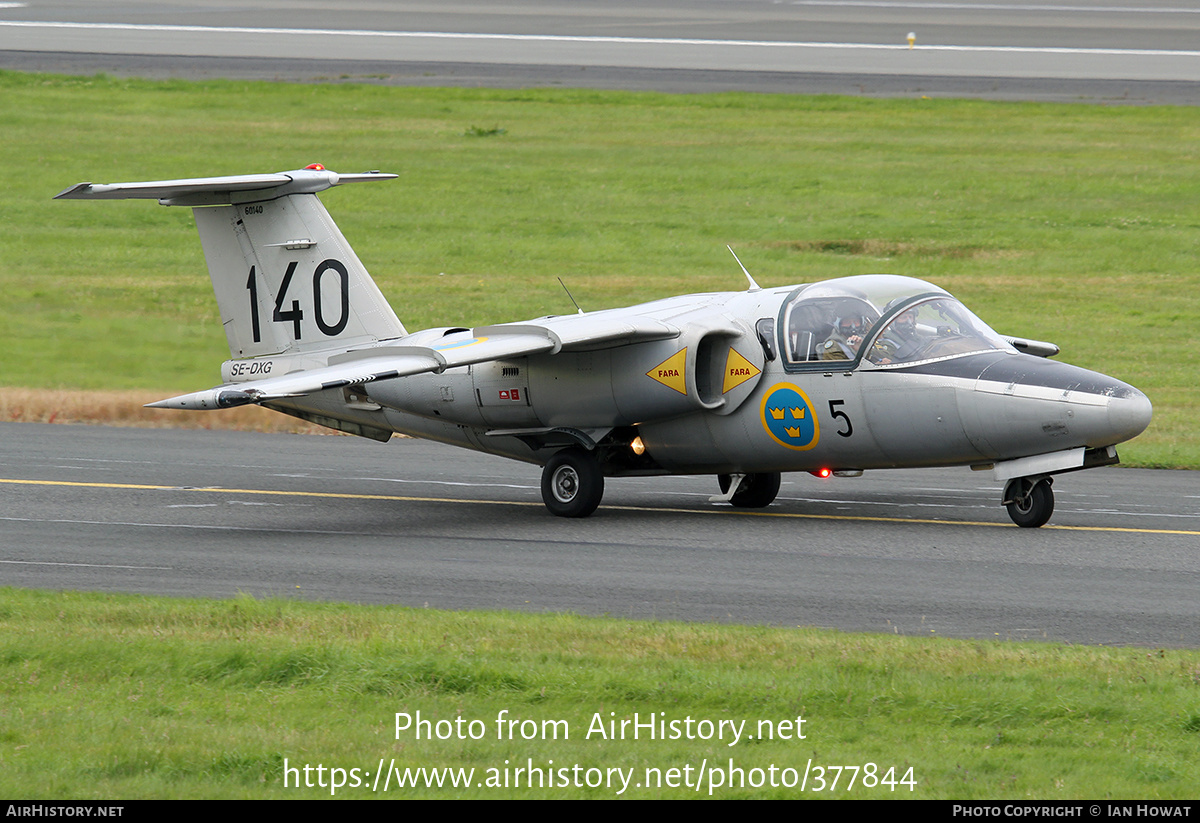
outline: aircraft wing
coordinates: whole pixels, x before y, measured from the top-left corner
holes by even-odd
[[[679,329],[664,322],[618,310],[591,314],[544,318],[526,323],[493,325],[444,334],[429,339],[429,333],[423,331],[411,336],[422,344],[405,345],[406,337],[395,344],[333,354],[327,366],[242,382],[228,383],[215,388],[150,403],[149,408],[218,409],[306,395],[316,392],[428,372],[440,373],[446,369],[531,355],[610,348],[634,343],[678,337]]]
[[[631,314],[628,310],[617,309],[584,314],[549,317],[518,324],[506,324],[475,328],[472,333],[477,337],[496,335],[500,337],[519,336],[539,337],[552,342],[549,352],[595,350],[657,340],[670,339],[679,336],[680,330],[675,326],[647,316]]]

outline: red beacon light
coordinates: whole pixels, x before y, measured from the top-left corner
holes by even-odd
[[[827,468],[819,468],[821,469],[812,470],[811,469],[809,473],[816,477],[824,479],[829,477],[833,473],[831,469]]]
[[[324,165],[319,163],[313,163],[305,167],[305,170],[310,170],[321,171],[325,170]]]

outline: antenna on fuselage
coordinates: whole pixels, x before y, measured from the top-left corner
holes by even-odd
[[[569,290],[566,286],[561,277],[557,277],[558,281],[563,288],[566,293],[567,293],[568,297],[575,306],[578,314],[584,314],[584,311],[580,308],[578,304],[574,299]]]
[[[727,248],[732,254],[745,275],[749,282],[748,292],[755,292],[761,290],[761,288],[755,281],[733,250],[731,246],[727,244]]]

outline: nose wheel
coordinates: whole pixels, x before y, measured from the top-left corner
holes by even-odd
[[[604,479],[602,470],[594,454],[580,448],[568,448],[553,455],[543,469],[541,484],[543,502],[550,512],[561,517],[586,517],[593,513],[600,503],[603,495]]]
[[[1022,528],[1037,528],[1049,521],[1054,509],[1054,495],[1051,487],[1052,479],[1049,477],[1013,478],[1006,486],[1003,497],[1003,501],[1013,522]]]

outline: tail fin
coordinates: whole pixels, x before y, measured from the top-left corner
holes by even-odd
[[[344,183],[396,178],[394,174],[371,173],[342,175],[313,166],[303,170],[271,174],[100,185],[81,183],[55,196],[64,199],[156,199],[163,205],[193,206],[194,215],[233,358],[351,347],[404,336],[407,332],[315,194],[320,191]]]

